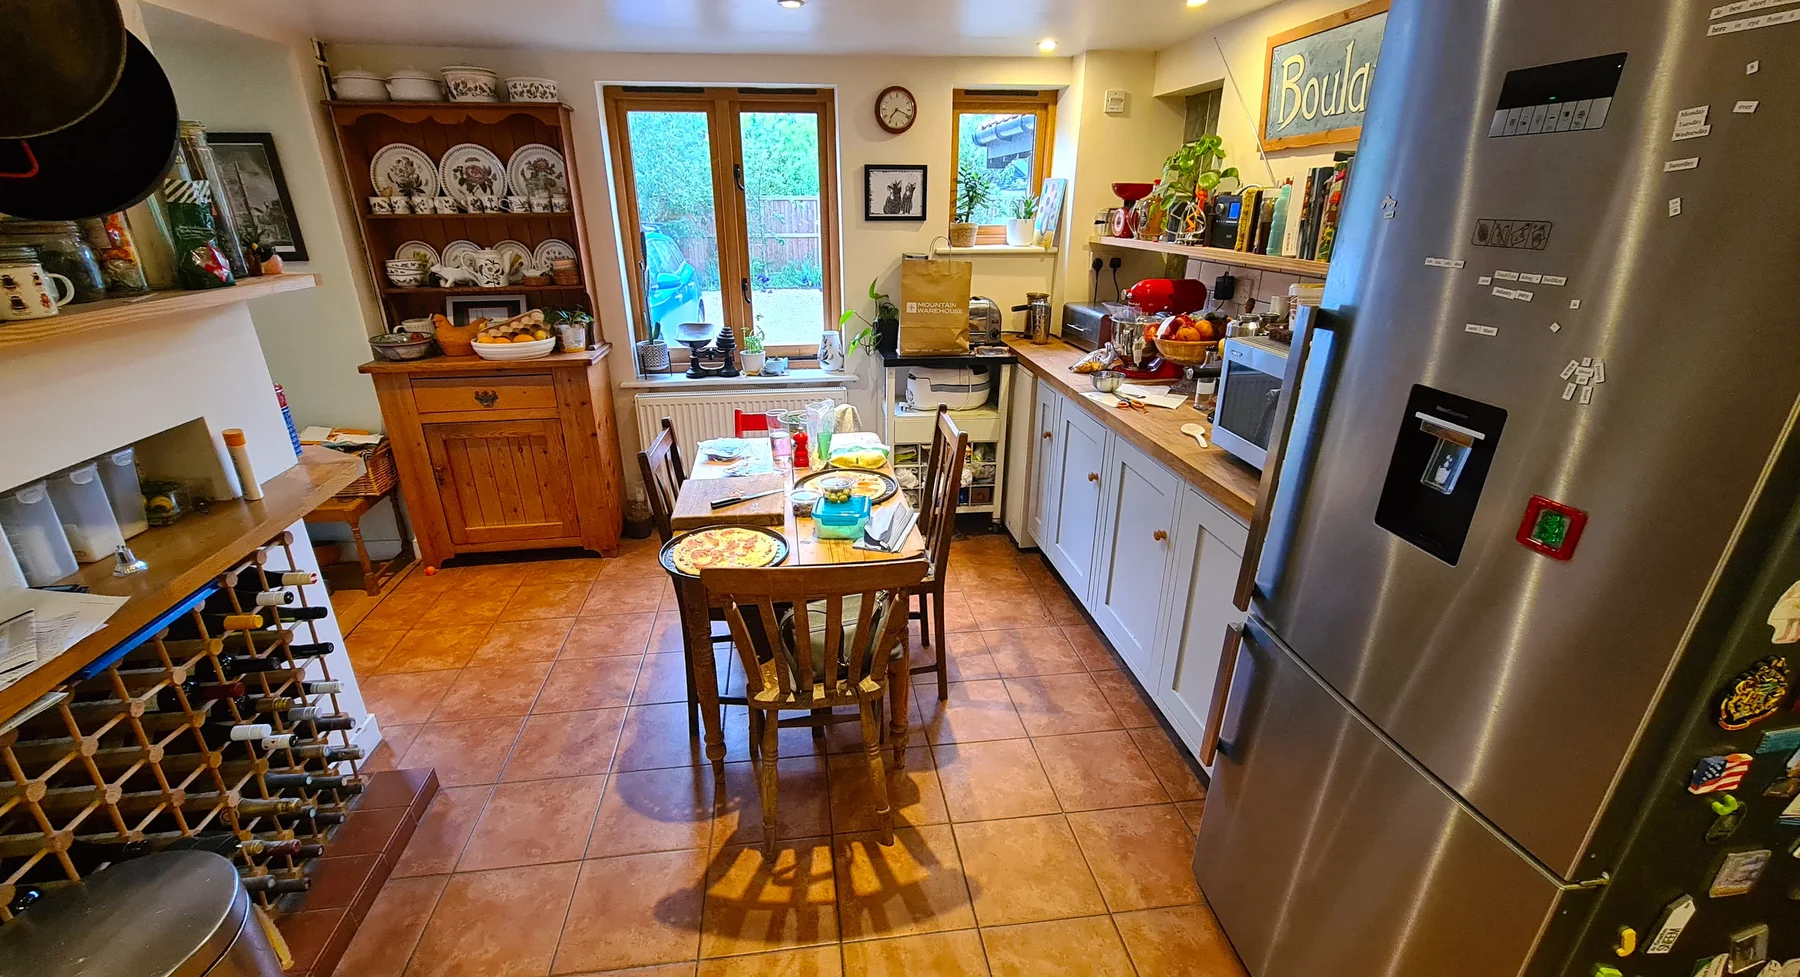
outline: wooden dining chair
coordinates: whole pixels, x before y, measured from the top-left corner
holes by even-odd
[[[775,851],[777,812],[777,773],[780,729],[859,722],[882,844],[893,842],[893,816],[887,792],[882,715],[885,695],[901,695],[905,685],[905,663],[908,592],[925,577],[927,563],[916,560],[752,569],[706,569],[700,574],[710,602],[723,607],[746,675],[752,744],[760,742],[759,782],[767,853]],[[766,657],[758,656],[747,617],[759,628]],[[895,724],[905,723],[905,703],[895,702]],[[836,707],[854,707],[856,715],[832,713]],[[802,714],[784,720],[783,711]]]
[[[638,455],[641,475],[644,483],[654,526],[661,543],[667,544],[674,534],[672,518],[679,492],[687,477],[682,467],[678,439],[671,419],[665,416],[661,421],[661,431]],[[690,734],[698,734],[700,703],[695,681],[692,659],[684,652],[687,646],[684,633],[683,656]],[[730,642],[729,634],[715,631],[709,635],[712,645]],[[723,616],[715,612],[712,620],[723,621]]]
[[[944,595],[950,546],[955,532],[955,519],[961,492],[961,480],[968,444],[968,435],[957,428],[945,406],[939,405],[922,491],[919,529],[923,538],[929,571],[916,591],[919,604],[917,612],[909,609],[909,618],[920,620],[921,644],[935,651],[935,662],[910,668],[913,674],[937,673],[939,701],[947,700],[947,681]],[[932,627],[935,622],[937,642],[932,643]]]

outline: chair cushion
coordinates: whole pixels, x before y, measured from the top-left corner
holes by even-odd
[[[876,598],[877,604],[871,617],[867,634],[859,637],[856,633],[856,625],[861,613],[862,595],[850,595],[844,599],[842,609],[842,641],[839,658],[839,678],[852,678],[846,674],[851,651],[860,639],[871,653],[865,654],[863,672],[854,679],[866,678],[878,656],[872,646],[886,628],[887,619],[895,600],[892,592],[882,592]],[[811,634],[811,644],[816,678],[822,680],[824,655],[826,648],[827,604],[823,600],[808,602],[807,609]],[[782,615],[780,626],[783,642],[782,659],[798,687],[798,663],[794,630],[795,614],[790,610]],[[897,640],[886,656],[889,661],[898,660],[904,655],[904,643]]]

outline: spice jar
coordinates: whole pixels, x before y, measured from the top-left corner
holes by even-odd
[[[45,271],[66,276],[73,285],[75,294],[72,301],[76,303],[96,301],[106,297],[106,287],[98,260],[93,250],[83,238],[75,222],[71,221],[0,221],[0,244],[29,246],[37,251],[40,264]]]

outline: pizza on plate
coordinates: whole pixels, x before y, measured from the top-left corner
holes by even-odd
[[[683,574],[696,575],[702,570],[710,568],[759,568],[768,566],[777,559],[781,545],[769,534],[739,527],[720,527],[693,531],[678,541],[672,551],[672,558],[677,570]]]

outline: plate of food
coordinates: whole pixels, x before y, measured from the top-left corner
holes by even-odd
[[[777,565],[788,557],[788,545],[780,532],[760,527],[718,526],[693,530],[673,538],[660,550],[659,559],[665,570],[685,577],[697,578],[702,570],[714,568],[759,568]]]
[[[869,498],[871,505],[878,505],[893,497],[900,487],[895,479],[883,473],[850,469],[829,469],[808,475],[796,482],[796,487],[804,486],[814,490],[820,490],[817,480],[828,478],[849,480],[851,495]]]

